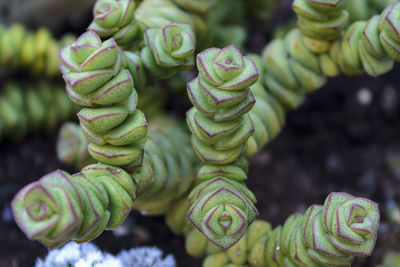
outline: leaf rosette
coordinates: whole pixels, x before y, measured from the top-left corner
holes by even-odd
[[[324,204],[323,210],[324,218],[324,228],[326,229],[328,238],[337,249],[359,256],[368,256],[371,254],[375,244],[380,218],[378,204],[368,199],[353,197],[352,195],[344,193],[331,193],[328,197]]]
[[[218,176],[217,178],[203,182],[196,187],[189,196],[188,200],[192,205],[188,214],[188,218],[195,227],[200,231],[212,242],[223,249],[227,249],[236,243],[246,232],[249,226],[258,214],[257,210],[254,205],[255,199],[254,195],[243,185],[237,182],[228,180]]]
[[[134,17],[135,3],[131,0],[98,0],[95,4],[93,10],[93,21],[88,28],[96,32],[100,37],[105,38],[112,37],[118,44],[123,45],[131,43],[138,34],[139,26],[136,22]]]
[[[273,232],[277,235],[269,238],[267,249],[267,262],[273,261],[276,254],[280,261],[291,262],[291,264],[302,266],[350,266],[353,261],[355,256],[365,257],[370,255],[375,245],[379,223],[379,212],[378,205],[374,202],[368,199],[355,197],[349,194],[341,192],[333,192],[327,198],[323,206],[317,205],[313,205],[309,207],[304,215],[296,214],[289,217],[282,228],[277,228]],[[277,246],[281,247],[280,252],[274,252]],[[275,240],[280,240],[277,244]]]
[[[221,49],[215,48],[210,48],[205,50],[197,56],[197,67],[200,74],[200,78],[222,90],[237,90],[246,89],[257,81],[259,75],[255,64],[252,59],[241,54],[240,50],[233,45],[231,45]]]
[[[79,173],[72,176],[62,170],[57,170],[46,175],[39,180],[24,187],[15,197],[12,202],[13,213],[17,224],[27,236],[28,238],[38,240],[49,248],[59,247],[71,240],[78,242],[85,242],[95,238],[106,229],[114,229],[120,225],[129,214],[136,191],[136,186],[130,175],[122,169],[102,164],[94,164],[86,167]]]
[[[308,208],[305,214],[293,214],[281,225],[272,230],[266,222],[256,220],[249,228],[246,235],[227,251],[220,251],[212,248],[192,230],[187,236],[187,242],[198,242],[194,245],[186,247],[191,255],[202,256],[209,254],[204,263],[208,266],[233,266],[297,266],[312,267],[329,266],[342,267],[351,266],[356,256],[365,257],[370,255],[375,244],[379,223],[379,212],[377,203],[367,199],[354,197],[346,193],[335,192],[330,194],[323,205],[313,205]]]
[[[22,189],[15,197],[12,203],[13,211],[16,222],[29,239],[38,239],[47,247],[52,248],[69,240],[70,236],[76,232],[83,217],[82,210],[80,209],[77,194],[73,186],[67,182],[67,173],[60,171],[55,171],[43,177],[40,181],[30,184]],[[53,183],[56,179],[59,183]]]
[[[121,70],[121,52],[113,39],[102,42],[97,34],[91,30],[83,34],[74,42],[61,49],[60,54],[61,63],[60,68],[67,86],[67,91],[72,101],[84,106],[90,106],[94,103],[99,104],[111,104],[114,102],[118,102],[130,95],[133,89],[133,83],[130,74],[125,70]],[[121,81],[121,77],[125,86],[118,86],[111,91],[106,91],[113,84],[117,84]],[[118,96],[118,98],[108,99],[107,95],[111,95]],[[120,89],[122,96],[118,95],[115,89]],[[105,92],[107,94],[100,94]]]
[[[186,23],[170,23],[161,28],[150,28],[146,29],[144,34],[145,38],[146,47],[143,48],[141,54],[143,61],[145,65],[155,77],[167,77],[173,74],[178,69],[191,69],[194,65],[194,55],[196,40],[195,34],[191,25]]]

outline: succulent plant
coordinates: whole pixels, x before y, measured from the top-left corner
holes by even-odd
[[[255,98],[256,102],[252,109],[249,112],[250,117],[254,127],[254,134],[247,140],[245,149],[246,153],[245,156],[248,158],[254,155],[258,152],[279,133],[285,122],[285,110],[282,104],[270,93],[266,89],[263,85],[264,73],[261,58],[257,55],[250,55],[256,65],[260,76],[256,83],[250,87],[250,89]]]
[[[87,166],[74,175],[58,170],[23,188],[12,201],[13,213],[18,225],[29,238],[38,240],[51,249],[72,240],[83,242],[93,239],[107,229],[115,229],[134,208],[147,215],[166,215],[167,224],[177,233],[185,233],[187,253],[197,257],[205,257],[204,266],[350,266],[356,256],[369,256],[374,248],[379,224],[379,210],[376,203],[344,193],[330,193],[323,206],[313,205],[304,213],[290,216],[283,226],[272,229],[269,223],[256,219],[255,195],[245,186],[248,170],[248,159],[278,134],[285,121],[285,112],[300,105],[306,94],[322,87],[328,77],[366,73],[375,76],[388,72],[400,58],[399,16],[400,0],[391,4],[379,15],[346,26],[349,16],[345,0],[294,0],[292,6],[298,17],[297,27],[266,45],[261,55],[244,56],[239,49],[246,39],[244,8],[262,5],[258,0],[248,2],[224,0],[217,1],[157,0],[138,1],[138,7],[132,0],[97,0],[93,13],[94,17],[88,31],[60,50],[61,69],[69,98],[83,108],[78,114],[81,129],[70,123],[61,130],[58,155],[64,162],[85,165],[94,161],[102,162]],[[53,67],[59,61],[53,57],[59,42],[53,39],[48,31],[40,30],[33,35],[20,26],[0,30],[0,64],[16,68],[23,66],[35,73],[54,74]],[[160,86],[174,84],[174,80],[160,81],[179,73],[178,83],[192,79],[187,84],[187,93],[193,106],[185,115],[192,136],[191,140],[178,122],[165,116],[153,119],[150,129],[143,112],[138,109],[138,95],[149,96],[142,106],[147,114],[157,110],[157,103],[163,102]],[[5,93],[13,106],[0,97],[0,132],[8,126],[22,133],[28,119],[14,109],[24,101],[17,92]],[[54,112],[43,112],[36,94],[28,93],[28,116],[37,125],[45,113],[51,126],[56,121]],[[194,53],[204,47],[208,48],[196,56],[198,75],[193,80]],[[375,0],[373,10],[380,10],[380,2],[392,0]],[[67,110],[65,103],[60,100],[59,105]],[[195,154],[203,164],[198,166]],[[223,49],[210,47],[226,45]],[[365,1],[357,3],[362,7]]]
[[[187,84],[188,94],[191,101],[194,107],[187,112],[187,119],[189,127],[193,135],[192,141],[196,153],[203,162],[211,164],[228,164],[234,162],[242,152],[244,144],[254,131],[253,125],[247,113],[253,106],[255,102],[254,97],[249,88],[258,78],[258,72],[254,63],[250,58],[242,56],[241,52],[234,46],[229,46],[222,49],[212,48],[205,50],[197,56],[197,65],[199,72],[199,76]]]
[[[400,12],[400,2],[395,2],[384,10],[380,16],[376,15],[367,21],[361,21],[353,23],[345,32],[342,38],[335,43],[331,49],[332,58],[335,58],[342,71],[348,75],[360,74],[366,72],[370,75],[377,76],[385,73],[392,69],[394,60],[399,61],[400,57],[399,49],[400,47],[400,36],[396,32],[399,26],[397,22],[397,17]]]
[[[146,75],[145,67],[142,60],[140,56],[140,52],[123,51],[123,59],[122,65],[123,67],[128,69],[131,74],[134,81],[134,85],[137,90],[141,93],[143,93],[144,89],[146,89],[148,81],[148,75]]]
[[[179,70],[189,69],[194,66],[194,54],[196,42],[195,34],[190,24],[182,23],[170,23],[160,28],[147,28],[144,33],[146,46],[141,50],[141,57],[144,64],[154,78],[163,78],[171,76]]]
[[[133,0],[97,0],[93,9],[93,20],[88,29],[95,31],[100,37],[105,38],[111,37],[120,45],[124,45],[128,46],[132,44],[134,40],[140,33],[139,26],[135,19],[134,13],[135,9],[135,4]]]
[[[198,179],[204,181],[192,190],[188,200],[191,206],[187,217],[197,229],[218,246],[227,249],[238,241],[258,214],[257,210],[254,205],[256,199],[243,183],[248,175],[239,167],[231,164],[237,160],[244,150],[246,142],[254,131],[254,126],[247,112],[253,107],[255,100],[253,95],[248,87],[255,83],[258,78],[258,72],[255,64],[250,58],[243,56],[235,46],[229,46],[222,49],[210,48],[197,55],[197,67],[199,71],[199,76],[187,84],[189,98],[194,106],[187,113],[187,121],[192,134],[192,142],[195,152],[205,165],[199,170]]]
[[[38,82],[27,85],[8,80],[0,94],[0,139],[8,139],[17,140],[23,138],[30,132],[39,130],[54,131],[60,122],[73,117],[78,107],[69,101],[67,94],[60,84],[47,82]]]
[[[89,143],[85,136],[81,130],[78,124],[70,122],[65,122],[61,127],[58,134],[57,147],[56,147],[58,159],[62,162],[69,165],[73,165],[79,169],[81,169],[86,166],[90,164],[95,163],[93,159],[89,155],[87,147]]]
[[[258,214],[258,212],[254,205],[255,199],[254,195],[243,184],[225,179],[221,177],[216,178],[203,182],[193,189],[191,194],[188,199],[192,205],[188,213],[188,218],[192,224],[208,238],[212,242],[221,248],[226,249],[230,247],[240,239],[246,232],[248,227],[253,221]]]
[[[298,27],[304,35],[317,40],[333,40],[338,38],[341,32],[347,24],[349,15],[347,11],[343,9],[346,7],[347,0],[322,0],[318,1],[310,0],[294,0],[292,6],[293,9],[298,16]]]
[[[167,116],[162,116],[152,120],[148,140],[145,147],[145,153],[142,167],[140,172],[132,175],[139,185],[139,193],[132,206],[143,214],[152,215],[161,215],[168,211],[174,201],[180,198],[192,188],[195,176],[195,171],[198,165],[198,161],[190,145],[190,140],[189,135],[175,119]]]
[[[380,218],[378,205],[373,201],[363,198],[355,197],[349,194],[334,192],[327,197],[323,206],[313,205],[308,208],[304,215],[296,214],[289,217],[283,225],[272,229],[269,223],[261,220],[257,220],[249,226],[248,230],[238,242],[225,251],[214,245],[195,229],[188,228],[182,224],[180,219],[189,207],[187,204],[178,201],[167,215],[167,223],[175,232],[182,228],[186,237],[186,248],[189,254],[196,257],[206,257],[202,266],[227,266],[231,264],[238,266],[246,265],[253,266],[350,266],[356,257],[365,257],[370,255],[375,245]]]
[[[353,23],[340,38],[331,44],[323,41],[314,41],[295,29],[289,32],[284,39],[275,39],[263,49],[262,62],[266,72],[264,82],[268,90],[282,103],[289,108],[294,108],[301,104],[306,92],[311,92],[321,87],[325,83],[326,78],[338,75],[341,71],[348,75],[367,73],[373,76],[380,75],[389,71],[393,66],[393,61],[399,61],[398,45],[400,40],[396,32],[397,27],[393,19],[400,11],[400,2],[395,2],[384,10],[381,15],[372,17],[368,22],[360,21]]]
[[[0,56],[0,67],[12,72],[15,72],[23,70],[35,76],[41,76],[54,77],[59,75],[58,66],[60,62],[58,54],[58,50],[63,46],[75,40],[75,36],[71,34],[64,34],[60,40],[55,39],[47,29],[43,28],[38,29],[36,32],[30,32],[22,24],[14,24],[8,27],[0,26],[0,43],[1,47]]]
[[[136,193],[136,186],[129,174],[122,169],[102,164],[94,164],[86,167],[79,173],[72,176],[60,170],[49,173],[38,181],[30,184],[23,188],[15,197],[12,202],[14,217],[18,225],[29,238],[38,240],[48,248],[53,248],[61,246],[71,240],[78,242],[88,241],[98,236],[106,229],[116,229],[128,215],[132,207],[132,203]]]
[[[189,137],[173,119],[164,118],[165,125],[155,126],[147,142],[141,170],[130,174],[121,168],[98,163],[84,167],[79,173],[72,175],[60,170],[52,172],[25,187],[17,194],[12,202],[14,217],[18,225],[30,239],[38,240],[49,248],[59,247],[71,240],[78,242],[84,242],[95,238],[105,230],[114,229],[120,225],[128,215],[130,210],[134,208],[145,214],[158,215],[167,212],[172,202],[181,197],[190,189],[194,179],[194,170],[196,163],[193,151],[186,145],[186,149],[178,150],[177,141],[189,143]],[[69,146],[67,151],[59,151],[59,155],[69,153],[71,158],[78,156],[79,149],[71,150]],[[69,142],[61,139],[61,142]]]
[[[74,102],[85,107],[77,114],[80,121],[82,130],[90,142],[88,149],[91,156],[100,162],[128,168],[135,168],[143,155],[143,148],[147,133],[147,124],[144,114],[136,108],[138,97],[134,87],[133,79],[128,69],[121,67],[122,59],[122,52],[112,38],[102,42],[96,33],[92,31],[87,31],[74,42],[61,49],[60,54],[62,64],[60,68],[67,86],[67,93]]]

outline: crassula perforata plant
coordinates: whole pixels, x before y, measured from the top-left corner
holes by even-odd
[[[102,0],[95,3],[93,10],[93,21],[88,28],[96,32],[101,37],[107,38],[111,37],[120,45],[127,45],[133,42],[133,41],[138,34],[139,26],[134,17],[135,3],[129,0]]]
[[[176,204],[166,216],[167,223],[174,232],[186,234],[186,248],[189,254],[196,257],[207,257],[202,265],[206,267],[217,266],[240,266],[244,265],[251,266],[350,266],[354,260],[356,256],[364,257],[370,255],[375,245],[380,216],[377,203],[364,198],[358,198],[346,193],[333,192],[326,199],[324,205],[311,205],[304,214],[294,214],[287,219],[284,224],[273,229],[268,222],[261,220],[255,220],[250,226],[243,237],[235,244],[225,251],[216,246],[185,222],[184,214],[189,207],[185,202],[181,201]]]
[[[174,75],[176,71],[193,68],[194,62],[194,53],[196,40],[195,34],[190,24],[182,23],[170,23],[161,28],[149,28],[145,30],[144,35],[146,46],[142,49],[141,54],[142,59],[146,67],[155,78],[163,78]]]
[[[58,67],[60,60],[58,54],[59,49],[71,42],[76,38],[74,34],[65,33],[58,41],[47,28],[41,28],[34,32],[30,31],[23,25],[19,23],[14,24],[9,26],[0,25],[1,50],[0,55],[0,68],[12,73],[17,73],[22,71],[27,74],[37,77],[46,77],[53,78],[59,76]]]
[[[175,231],[186,235],[186,247],[190,255],[206,258],[204,266],[349,266],[356,256],[370,256],[375,244],[379,222],[379,208],[373,201],[343,193],[330,193],[323,206],[313,205],[303,214],[292,215],[282,226],[272,229],[268,223],[257,219],[256,197],[245,184],[248,174],[248,160],[277,135],[285,120],[285,112],[299,106],[307,94],[322,87],[328,78],[342,73],[352,75],[365,73],[375,76],[388,72],[400,58],[400,1],[391,4],[379,15],[348,25],[347,1],[318,0],[293,0],[293,9],[299,17],[298,25],[283,37],[267,44],[259,55],[245,53],[232,44],[219,48],[213,36],[205,38],[204,34],[213,27],[206,19],[223,23],[230,14],[218,19],[222,7],[228,8],[230,1],[195,1],[144,0],[137,6],[129,0],[97,0],[94,9],[94,18],[87,32],[60,50],[61,70],[69,97],[84,108],[78,113],[81,131],[74,125],[61,137],[77,143],[69,150],[60,145],[62,159],[67,161],[88,160],[81,152],[87,145],[90,156],[101,163],[92,164],[73,175],[57,170],[22,189],[13,200],[13,210],[17,223],[29,238],[38,240],[49,247],[57,247],[71,240],[81,242],[93,239],[106,229],[116,229],[133,207],[148,215],[166,215],[168,225]],[[148,122],[144,113],[136,108],[141,91],[161,87],[177,77],[193,106],[186,112],[186,121],[192,137],[179,124],[164,118]],[[88,145],[79,138],[81,133],[90,141]],[[199,49],[199,43],[208,45],[206,49]]]
[[[74,102],[85,107],[77,114],[80,121],[82,130],[91,142],[88,147],[90,153],[92,157],[107,164],[122,166],[136,167],[136,163],[143,155],[143,147],[147,131],[147,125],[144,114],[136,108],[138,97],[134,87],[133,79],[128,68],[122,68],[123,53],[112,38],[102,42],[96,32],[88,31],[82,35],[74,42],[61,49],[60,54],[61,62],[60,69],[66,82],[67,93]]]
[[[242,182],[248,177],[243,170],[233,164],[239,157],[245,148],[244,144],[254,131],[254,127],[247,112],[253,107],[255,100],[249,88],[258,78],[258,72],[255,64],[250,58],[243,56],[235,46],[229,46],[222,49],[210,48],[197,55],[197,67],[199,71],[199,76],[187,84],[189,98],[194,106],[187,114],[188,125],[193,135],[192,141],[195,152],[205,164],[199,172],[199,178],[204,182],[194,188],[188,200],[192,205],[187,218],[204,234],[211,240],[223,248],[229,248],[245,233],[247,228],[255,218],[258,213],[254,205],[255,197]]]

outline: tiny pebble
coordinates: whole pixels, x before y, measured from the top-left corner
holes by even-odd
[[[2,208],[1,216],[3,221],[7,223],[12,222],[13,220],[13,218],[11,208],[9,204],[5,204],[3,210]]]
[[[372,94],[369,88],[363,88],[359,89],[356,96],[359,103],[364,106],[368,106],[372,102],[373,98]]]

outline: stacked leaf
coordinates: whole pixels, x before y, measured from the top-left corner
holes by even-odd
[[[74,35],[66,34],[59,40],[55,39],[47,29],[43,28],[40,29],[35,32],[28,31],[25,27],[19,24],[14,24],[9,27],[0,26],[0,67],[1,67],[13,72],[24,70],[36,76],[43,76],[54,77],[59,75],[58,66],[60,62],[58,54],[59,49],[65,45],[75,40]]]
[[[12,202],[14,217],[18,225],[29,238],[38,240],[48,248],[53,248],[61,246],[71,240],[78,242],[84,242],[93,239],[99,235],[106,229],[116,229],[128,215],[132,207],[132,202],[136,195],[137,187],[130,175],[120,168],[102,164],[94,164],[86,167],[79,173],[72,176],[62,170],[57,170],[26,186],[16,195]]]
[[[62,63],[60,67],[66,84],[67,92],[72,101],[85,107],[78,114],[82,130],[90,142],[88,149],[91,156],[98,161],[116,166],[123,166],[128,169],[136,168],[140,164],[143,154],[143,147],[146,140],[147,130],[147,124],[144,114],[136,108],[138,97],[134,87],[133,79],[129,70],[122,66],[122,53],[118,46],[112,38],[102,42],[96,32],[88,31],[79,37],[76,42],[72,43],[61,49],[60,55]]]
[[[400,2],[397,1],[385,9],[380,16],[376,15],[367,21],[359,21],[352,24],[345,32],[342,38],[333,44],[330,52],[332,59],[334,59],[344,73],[348,75],[360,74],[365,72],[373,76],[381,75],[392,69],[394,61],[400,61],[400,36],[399,32],[400,26],[398,18],[400,14]]]
[[[345,8],[347,0],[322,0],[318,1],[310,0],[294,0],[292,6],[293,9],[298,16],[298,27],[304,35],[317,40],[333,40],[337,39],[347,23],[349,15]]]
[[[249,56],[254,60],[260,75],[256,83],[250,87],[250,89],[255,97],[256,103],[250,111],[249,114],[254,127],[254,134],[247,140],[245,157],[250,157],[257,153],[279,133],[285,122],[285,111],[284,107],[271,93],[267,91],[263,85],[264,72],[260,57],[256,55]]]
[[[64,89],[59,85],[46,82],[39,82],[41,83],[23,85],[12,82],[8,82],[0,92],[0,139],[5,138],[15,140],[22,138],[30,132],[40,129],[44,129],[48,131],[54,131],[60,122],[73,117],[78,107],[70,102]]]
[[[48,247],[53,248],[61,246],[71,240],[82,242],[88,241],[95,238],[105,230],[116,228],[124,221],[133,207],[145,214],[155,215],[164,213],[169,209],[172,202],[181,197],[191,188],[194,178],[196,160],[189,144],[189,135],[170,118],[162,118],[163,122],[150,131],[149,139],[146,144],[142,167],[139,171],[130,174],[121,168],[103,164],[93,164],[85,167],[78,173],[71,176],[65,172],[57,170],[26,186],[17,194],[12,202],[14,217],[18,225],[30,239],[38,240]],[[57,151],[62,155],[68,154],[70,160],[78,155],[81,150],[63,146],[68,151]],[[68,142],[63,138],[71,138],[65,134],[60,136],[59,142]],[[75,138],[78,143],[72,145],[76,148],[84,143]],[[183,149],[178,148],[183,144]]]
[[[192,188],[198,163],[198,161],[190,145],[190,137],[184,126],[171,117],[166,116],[162,116],[152,120],[149,132],[149,137],[145,147],[145,153],[142,167],[140,172],[132,175],[139,185],[139,193],[137,199],[133,202],[133,206],[144,214],[151,215],[162,215],[170,209],[171,204],[188,192]]]
[[[262,63],[266,72],[264,82],[270,92],[287,108],[295,108],[301,104],[306,93],[319,89],[325,82],[327,77],[333,77],[342,72],[348,75],[367,73],[373,76],[381,75],[392,69],[394,60],[400,61],[399,51],[400,37],[398,33],[399,26],[396,19],[400,11],[400,2],[396,2],[386,8],[380,16],[374,16],[368,21],[359,21],[352,24],[339,39],[332,43],[311,39],[305,36],[298,30],[294,29],[287,34],[284,39],[278,39],[274,40],[264,48],[262,55]]]
[[[323,206],[313,205],[307,209],[306,214],[295,214],[289,217],[283,225],[272,230],[270,224],[261,220],[256,220],[249,228],[246,234],[234,245],[225,252],[207,240],[195,229],[191,229],[183,224],[182,216],[189,207],[183,202],[177,202],[167,215],[167,224],[175,231],[182,233],[180,229],[186,229],[182,232],[186,235],[186,248],[189,254],[196,257],[206,257],[203,264],[204,267],[241,266],[245,265],[257,267],[270,266],[350,266],[356,257],[365,257],[370,255],[375,245],[379,223],[379,209],[376,203],[367,199],[355,197],[346,193],[331,193],[327,198]]]
[[[234,163],[244,151],[246,142],[255,130],[248,112],[256,102],[249,88],[253,84],[257,81],[258,73],[255,63],[249,58],[242,55],[240,51],[234,46],[229,46],[222,49],[210,48],[197,55],[198,77],[187,84],[188,94],[194,107],[187,112],[187,121],[192,134],[192,144],[197,155],[205,164],[198,173],[198,179],[202,182],[193,189],[188,199],[191,206],[189,211],[188,218],[204,235],[217,245],[225,249],[231,246],[241,238],[258,213],[254,205],[255,201],[254,195],[245,186],[244,181],[247,177],[246,172]]]

